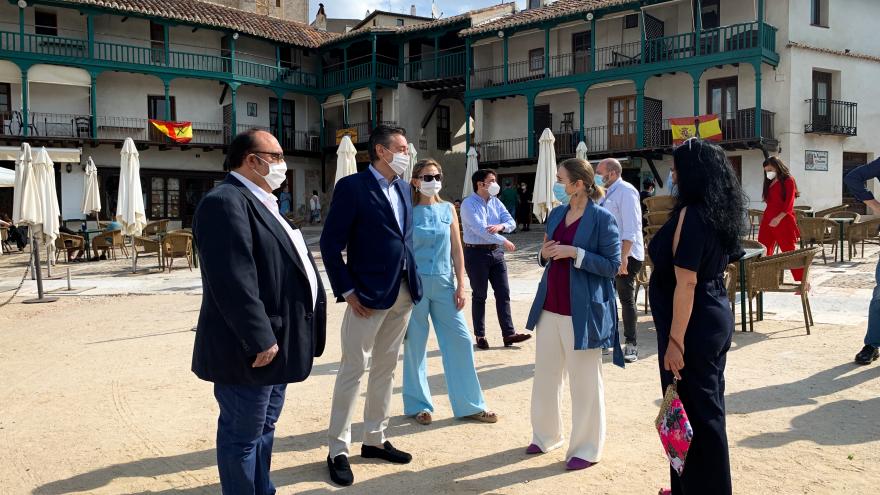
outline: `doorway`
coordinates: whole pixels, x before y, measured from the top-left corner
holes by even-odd
[[[831,116],[830,107],[832,96],[832,74],[824,72],[812,71],[812,86],[813,104],[811,109],[813,126],[814,131],[824,132],[830,129],[831,123]]]
[[[609,98],[608,103],[608,111],[609,149],[614,150],[619,150],[634,149],[636,140],[636,124],[635,120],[636,110],[636,99],[634,95],[619,97]]]
[[[861,153],[843,152],[843,167],[841,181],[850,172],[854,169],[869,162],[867,153]],[[867,206],[861,201],[853,197],[846,184],[842,184],[842,203],[849,205],[848,211],[854,211],[862,215],[867,214]]]

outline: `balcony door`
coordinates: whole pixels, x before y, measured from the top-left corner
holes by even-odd
[[[812,93],[813,103],[811,111],[812,115],[813,129],[817,131],[824,132],[830,128],[831,124],[831,116],[830,107],[832,96],[832,73],[813,71],[812,76]]]
[[[582,73],[589,72],[592,67],[590,56],[591,50],[591,34],[589,30],[572,34],[572,43],[573,65],[575,73]]]
[[[283,149],[288,150],[296,149],[295,144],[294,101],[286,99],[281,100],[282,114],[282,127],[279,132],[278,125],[278,100],[275,98],[270,98],[269,108],[270,110],[270,128],[271,132],[280,142]]]
[[[633,95],[620,97],[609,98],[608,103],[608,124],[609,135],[608,139],[609,149],[614,150],[634,149],[636,141],[636,97]]]
[[[707,84],[707,113],[717,115],[722,132],[723,139],[736,139],[738,135],[736,123],[737,123],[738,95],[738,77],[725,78],[709,80]],[[744,127],[742,132],[748,132]]]
[[[545,129],[552,129],[552,114],[550,111],[550,105],[536,105],[533,110],[534,136],[530,137],[535,140],[535,150],[539,150],[539,140],[541,135]]]

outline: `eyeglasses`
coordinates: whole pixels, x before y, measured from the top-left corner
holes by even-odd
[[[442,180],[442,174],[430,175],[425,174],[419,177],[416,177],[425,182],[431,182],[437,180],[435,181],[441,182]]]
[[[284,154],[282,153],[263,151],[252,151],[251,154],[261,154],[268,155],[274,162],[278,162],[283,160],[284,158]]]

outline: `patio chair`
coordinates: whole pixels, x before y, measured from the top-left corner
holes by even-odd
[[[814,217],[824,217],[829,214],[844,211],[850,206],[846,204],[836,206],[814,212]]]
[[[661,211],[670,211],[675,207],[676,203],[675,197],[668,195],[663,195],[659,196],[655,196],[647,198],[643,201],[647,209],[646,212]]]
[[[846,237],[849,247],[850,260],[856,253],[859,243],[861,243],[862,252],[860,257],[864,258],[864,253],[865,243],[878,238],[878,229],[880,229],[880,218],[875,218],[862,222],[857,222],[849,226],[846,231]]]
[[[124,241],[124,237],[121,230],[116,230],[99,234],[93,239],[91,243],[93,251],[97,254],[101,250],[109,252],[113,260],[117,260],[116,253],[117,249],[121,250],[126,259],[129,256]]]
[[[830,243],[832,256],[836,256],[837,248],[837,244],[839,240],[839,225],[835,222],[826,218],[816,218],[804,217],[798,219],[798,225],[801,236],[800,243],[802,248],[811,247],[817,244],[821,247],[822,253],[823,263],[827,264],[825,245]]]
[[[8,228],[4,227],[0,227],[0,254],[5,253],[11,253],[11,246],[8,240]]]
[[[156,255],[158,267],[164,269],[162,262],[161,251],[161,245],[160,241],[141,236],[134,236],[133,241],[132,250],[134,258],[133,265],[133,269],[137,271],[137,264],[140,257],[152,254]]]
[[[728,289],[728,297],[735,318],[736,310],[735,298],[740,289],[739,270],[739,260],[729,264],[725,276],[725,282]],[[766,253],[766,247],[758,241],[749,239],[741,239],[741,248],[746,249],[763,249]],[[759,258],[745,259],[745,266],[747,271],[750,264]],[[752,322],[752,315],[751,300],[749,300],[749,321]]]
[[[175,231],[167,234],[162,242],[162,256],[169,272],[170,272],[175,258],[186,258],[190,271],[192,271],[193,259],[193,254],[192,243],[193,237],[191,233],[179,231]]]
[[[664,210],[659,211],[650,211],[644,215],[648,226],[661,226],[666,223],[669,218],[670,211]]]
[[[634,296],[634,300],[637,300],[640,288],[644,288],[644,311],[646,315],[649,311],[648,290],[650,280],[650,276],[653,269],[653,265],[646,251],[645,257],[640,270],[635,279],[636,284],[636,288]]]
[[[85,241],[83,237],[64,233],[59,233],[59,235],[55,240],[55,262],[57,262],[62,252],[65,254],[65,261],[70,264],[69,250],[78,250],[83,251],[85,248]],[[87,252],[85,256],[89,256]]]
[[[662,227],[662,225],[648,225],[643,228],[644,241],[644,245],[647,247],[651,240]]]
[[[812,206],[806,205],[797,205],[792,208],[795,210],[807,211],[811,211],[813,210]]]
[[[850,211],[837,211],[823,215],[823,218],[852,218],[854,221],[854,223],[858,223],[862,217],[859,213]]]
[[[751,309],[751,299],[761,292],[771,292],[794,293],[800,295],[807,336],[810,335],[810,326],[814,324],[807,288],[809,284],[809,271],[814,257],[819,251],[819,247],[812,247],[793,251],[756,260],[748,265],[750,285],[747,289]],[[784,272],[793,269],[803,269],[802,281],[793,283],[784,283]]]
[[[166,219],[161,219],[163,220],[158,220],[149,222],[144,228],[142,232],[142,236],[148,237],[153,236],[167,232],[167,227],[170,220]]]
[[[749,220],[749,239],[755,239],[760,226],[764,212],[763,210],[751,209],[748,210]]]

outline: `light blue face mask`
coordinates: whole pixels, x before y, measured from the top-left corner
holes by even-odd
[[[594,181],[596,185],[600,187],[604,187],[604,180],[603,176],[596,174],[594,177]]]
[[[564,205],[568,204],[570,200],[570,196],[565,190],[565,185],[561,183],[556,182],[553,187],[553,192],[556,199]]]

